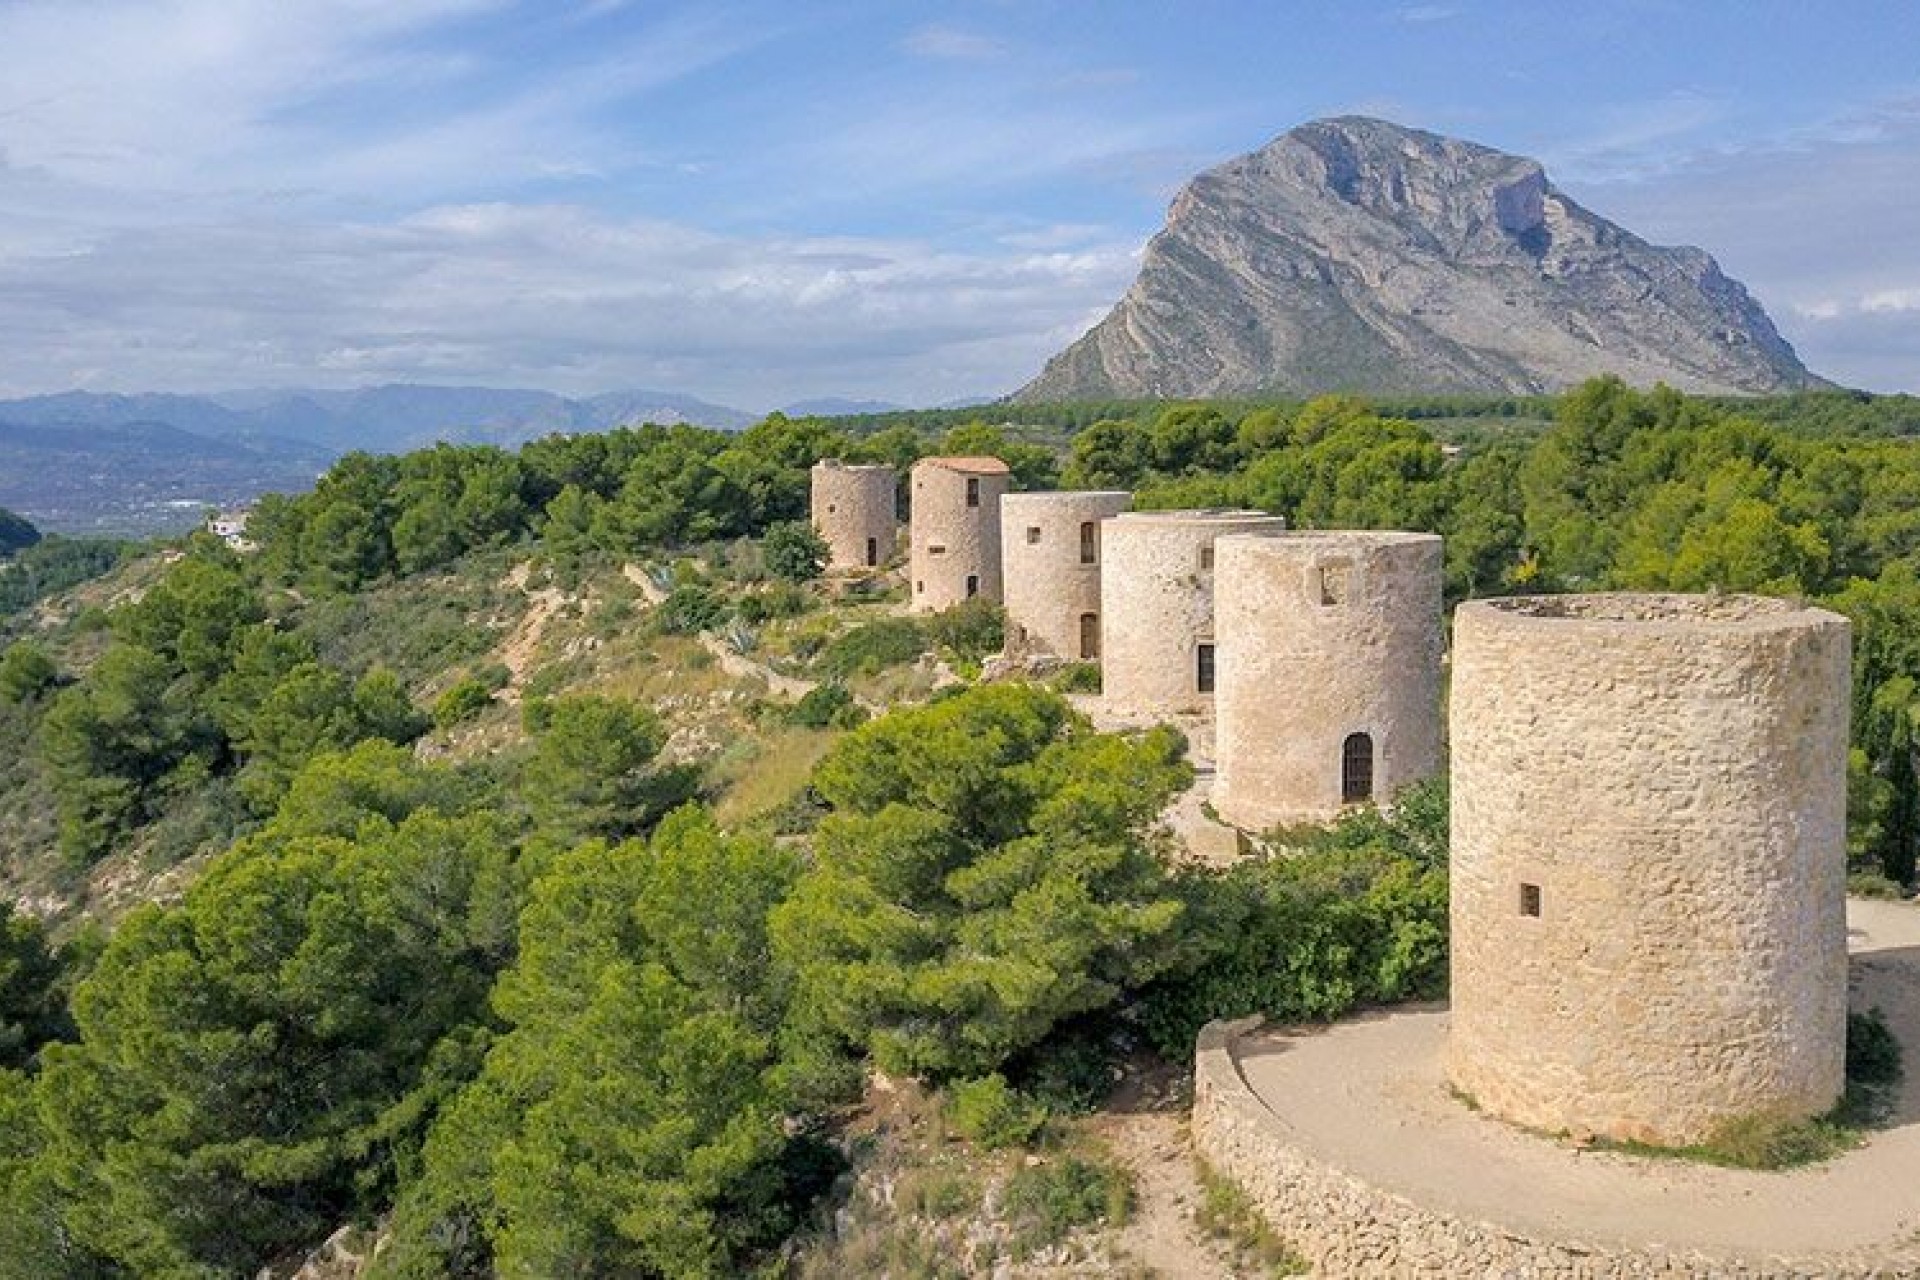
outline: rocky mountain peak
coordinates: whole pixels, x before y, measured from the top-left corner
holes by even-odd
[[[1041,399],[1312,393],[1327,390],[1521,393],[1554,390],[1601,372],[1698,391],[1764,392],[1820,383],[1803,367],[1756,302],[1699,249],[1656,247],[1581,207],[1555,188],[1537,160],[1363,116],[1312,121],[1194,178],[1174,200],[1165,229],[1148,245],[1140,277],[1107,319],[1058,357],[1016,398]]]

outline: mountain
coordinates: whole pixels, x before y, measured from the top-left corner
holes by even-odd
[[[577,400],[538,390],[392,384],[351,390],[247,390],[196,396],[155,394],[119,395],[76,391],[0,402],[0,420],[20,425],[97,426],[162,423],[196,435],[267,442],[279,440],[343,452],[356,449],[395,453],[441,440],[511,445],[554,432],[602,430],[636,421],[687,422],[728,429],[748,425],[752,415],[688,396],[656,391],[620,391]]]
[[[1696,392],[1763,393],[1827,385],[1804,367],[1756,301],[1701,249],[1657,247],[1578,205],[1550,183],[1540,163],[1486,147],[1367,118],[1345,117],[1303,124],[1262,149],[1200,174],[1178,194],[1128,293],[1104,320],[1053,359],[1013,398],[1024,401],[1302,394],[1339,390],[1412,393],[1552,391],[1601,372]]]
[[[292,390],[234,391],[203,396],[70,392],[0,402],[0,505],[13,506],[47,528],[62,532],[141,534],[177,531],[196,523],[205,507],[241,503],[267,491],[305,490],[331,461],[347,451],[401,452],[442,440],[510,446],[551,433],[598,431],[638,421],[685,422],[735,429],[752,421],[748,414],[691,397],[652,391],[624,391],[575,400],[544,391],[397,384],[344,391]]]
[[[272,490],[307,489],[335,455],[332,450],[289,442],[218,438],[188,432],[165,422],[86,420],[62,424],[8,422],[0,415],[0,506],[18,511],[46,530],[72,534],[145,534],[180,531],[198,522],[206,508],[236,504]]]
[[[840,397],[820,397],[797,401],[782,407],[780,411],[788,417],[842,417],[897,412],[906,407],[889,401]]]

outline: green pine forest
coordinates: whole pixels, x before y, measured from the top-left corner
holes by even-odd
[[[205,535],[141,546],[47,536],[0,512],[0,1114],[0,1277],[243,1277],[299,1259],[345,1225],[379,1235],[374,1277],[802,1275],[857,1150],[845,1128],[875,1072],[938,1092],[955,1131],[987,1147],[1039,1142],[1053,1120],[1100,1106],[1120,1061],[1184,1062],[1204,1021],[1254,1013],[1304,1020],[1445,991],[1447,902],[1445,780],[1405,795],[1394,814],[1273,836],[1289,852],[1216,871],[1179,864],[1154,819],[1194,778],[1178,732],[1098,733],[1074,705],[1098,674],[1072,665],[1043,679],[982,680],[1002,624],[990,605],[907,618],[897,585],[824,580],[806,512],[808,466],[823,455],[906,464],[927,452],[999,453],[1022,487],[1129,487],[1142,507],[1248,505],[1306,527],[1406,528],[1445,534],[1448,599],[1623,588],[1805,596],[1855,623],[1848,868],[1857,892],[1911,891],[1920,836],[1920,400],[1826,392],[1750,401],[1695,398],[1601,379],[1552,399],[1078,405],[762,422],[738,434],[678,426],[340,460],[308,494],[262,501],[243,556]],[[1088,1205],[1110,1190],[1079,1171]]]

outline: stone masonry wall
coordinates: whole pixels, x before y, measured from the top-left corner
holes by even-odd
[[[1242,511],[1159,511],[1122,514],[1106,522],[1102,530],[1103,699],[1117,711],[1142,716],[1165,716],[1210,711],[1214,695],[1200,690],[1197,683],[1197,647],[1215,643],[1213,546],[1216,538],[1232,533],[1280,533],[1286,527],[1282,517]]]
[[[1127,509],[1132,495],[1122,491],[1010,493],[1001,502],[1001,548],[1009,653],[1049,653],[1068,660],[1095,660],[1100,655],[1101,522]],[[1094,618],[1092,635],[1083,637],[1083,617]],[[1084,543],[1083,527],[1092,530],[1092,544]],[[1092,639],[1092,652],[1083,652],[1083,638]]]
[[[1695,1142],[1729,1119],[1765,1113],[1822,1113],[1842,1092],[1846,1002],[1844,890],[1849,631],[1843,617],[1786,601],[1749,597],[1625,595],[1465,603],[1456,613],[1452,682],[1452,966],[1451,1081],[1490,1113],[1533,1128],[1670,1144]]]
[[[1276,1231],[1328,1280],[1378,1280],[1402,1277],[1495,1277],[1531,1280],[1642,1280],[1651,1276],[1719,1280],[1906,1280],[1920,1273],[1907,1249],[1904,1261],[1831,1257],[1795,1261],[1771,1257],[1761,1264],[1685,1251],[1625,1251],[1575,1239],[1534,1239],[1490,1223],[1474,1221],[1423,1207],[1398,1194],[1381,1189],[1298,1148],[1285,1121],[1260,1101],[1243,1080],[1235,1055],[1236,1039],[1260,1022],[1210,1023],[1198,1036],[1191,1129],[1195,1154],[1243,1188]]]
[[[811,468],[811,522],[829,547],[829,571],[847,571],[886,564],[893,554],[897,539],[897,471],[886,465],[850,465],[823,459]]]
[[[1010,474],[996,461],[999,470],[956,467],[953,459],[923,459],[911,470],[910,585],[911,611],[937,613],[969,599],[968,578],[976,579],[978,595],[995,602],[1003,599],[1000,536],[1000,502],[1010,486]],[[968,481],[978,481],[979,505],[967,505]]]
[[[1428,533],[1302,531],[1270,536],[1226,536],[1215,542],[1214,626],[1218,647],[1215,807],[1225,821],[1250,830],[1333,819],[1344,809],[1344,753],[1351,735],[1365,735],[1370,742],[1371,796],[1381,802],[1439,770],[1441,752],[1442,540]]]

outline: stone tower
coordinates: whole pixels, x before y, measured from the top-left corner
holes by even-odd
[[[1102,528],[1101,612],[1104,642],[1102,659],[1103,699],[1118,711],[1138,716],[1165,716],[1211,710],[1216,668],[1214,617],[1214,542],[1221,535],[1240,533],[1279,533],[1286,527],[1283,518],[1250,511],[1182,510],[1126,513],[1107,521]]]
[[[1214,806],[1225,821],[1250,830],[1333,819],[1346,805],[1387,801],[1400,789],[1437,772],[1441,756],[1442,539],[1417,532],[1300,532],[1270,536],[1226,536],[1215,543],[1214,627],[1218,640]]]
[[[1847,995],[1844,900],[1849,624],[1838,615],[1789,601],[1746,596],[1588,595],[1464,603],[1456,612],[1452,678],[1452,1006],[1448,1055],[1451,1081],[1491,1113],[1530,1127],[1673,1145],[1698,1141],[1732,1118],[1824,1113],[1842,1093]]]
[[[917,462],[911,472],[910,599],[913,612],[933,612],[947,609],[977,595],[996,602],[1002,599],[1000,528],[1000,503],[1010,486],[1011,475],[1004,461],[991,457],[929,457]]]
[[[1069,660],[1098,661],[1101,650],[1101,522],[1127,509],[1132,495],[1123,491],[1009,493],[1001,503],[1001,546],[1009,653],[1044,652]]]
[[[880,567],[892,556],[897,537],[897,472],[885,464],[853,465],[822,459],[811,468],[811,522],[829,547],[829,571],[841,571]]]

